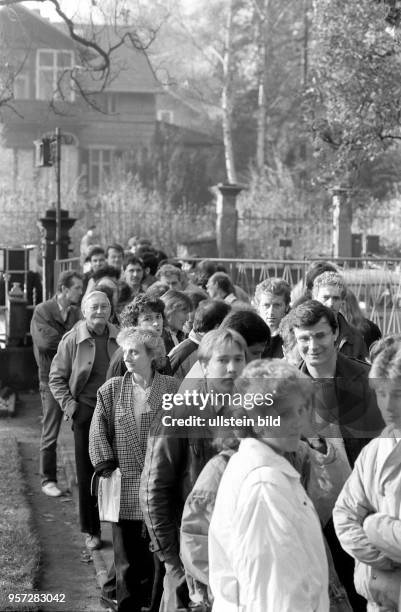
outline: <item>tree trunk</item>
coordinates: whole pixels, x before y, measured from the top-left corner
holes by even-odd
[[[262,173],[265,163],[266,126],[266,117],[267,113],[266,102],[267,76],[267,65],[268,29],[268,13],[270,0],[263,0],[263,4],[258,11],[259,65],[258,78],[258,105],[256,159],[258,172]]]
[[[229,183],[233,184],[237,182],[237,177],[235,165],[233,146],[232,125],[233,101],[233,74],[234,70],[233,61],[233,37],[234,15],[234,4],[235,0],[230,0],[228,11],[226,36],[223,66],[223,79],[222,100],[223,122],[223,136],[227,179]]]

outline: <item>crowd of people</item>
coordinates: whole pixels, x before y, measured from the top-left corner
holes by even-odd
[[[36,307],[30,326],[38,365],[43,414],[40,459],[42,493],[55,497],[62,495],[57,483],[57,438],[63,417],[72,423],[78,484],[80,525],[88,550],[101,549],[101,526],[93,484],[98,476],[110,478],[118,467],[122,474],[119,520],[112,523],[114,561],[100,595],[103,607],[122,612],[281,612],[368,611],[394,612],[401,609],[401,504],[400,481],[401,445],[401,334],[383,338],[379,327],[362,314],[356,297],[347,287],[339,269],[327,262],[312,263],[303,282],[293,287],[283,278],[268,278],[257,285],[253,296],[236,285],[224,269],[207,260],[186,269],[153,247],[149,241],[136,241],[128,253],[119,245],[91,246],[83,258],[84,272],[70,270],[61,274],[56,295]]]

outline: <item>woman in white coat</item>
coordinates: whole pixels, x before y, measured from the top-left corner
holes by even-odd
[[[372,612],[396,612],[401,609],[400,593],[401,579],[401,338],[394,337],[383,340],[375,353],[375,357],[370,373],[370,380],[376,391],[378,405],[386,426],[379,438],[373,439],[361,452],[357,459],[352,473],[339,496],[333,513],[334,523],[337,535],[344,550],[356,559],[354,579],[357,592],[368,600],[368,610]]]
[[[238,452],[232,456],[222,477],[209,530],[209,578],[214,599],[213,612],[327,612],[329,608],[327,559],[319,520],[314,508],[300,481],[300,475],[284,457],[284,453],[296,451],[308,415],[311,392],[309,381],[295,367],[283,361],[273,380],[266,360],[248,364],[243,373],[248,391],[254,398],[253,408],[249,412],[253,437],[247,437],[241,441]],[[272,393],[273,402],[265,398],[261,401],[261,395]]]

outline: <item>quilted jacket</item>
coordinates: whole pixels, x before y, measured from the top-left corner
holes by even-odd
[[[391,429],[386,428],[379,438],[372,440],[362,451],[355,464],[354,470],[344,486],[336,503],[333,515],[336,532],[342,546],[356,561],[354,578],[356,590],[369,601],[376,604],[378,610],[396,612],[400,596],[401,576],[401,442],[396,439]]]

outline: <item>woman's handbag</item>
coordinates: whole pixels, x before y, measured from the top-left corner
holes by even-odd
[[[108,478],[102,477],[99,478],[98,491],[98,505],[99,517],[101,521],[118,522],[119,518],[121,489],[121,472],[119,468],[116,468]]]

